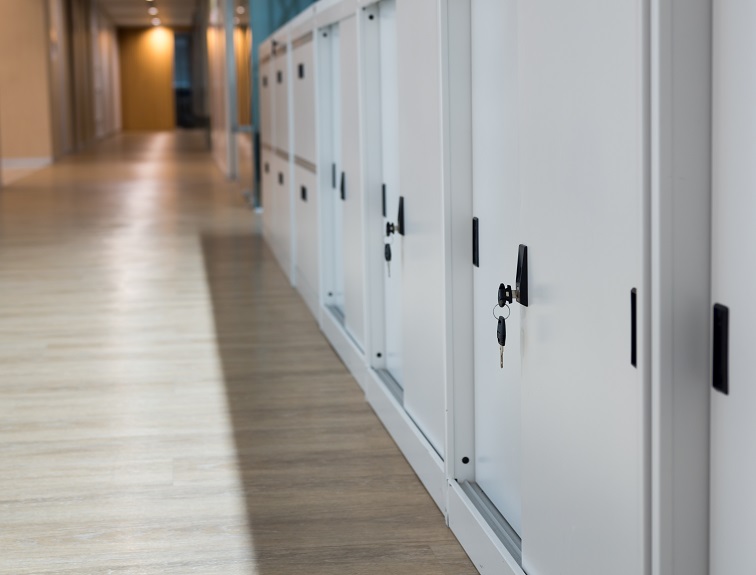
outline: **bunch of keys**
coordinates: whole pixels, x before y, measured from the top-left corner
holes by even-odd
[[[497,327],[497,338],[500,348],[500,368],[503,368],[503,353],[506,341],[506,318],[503,316],[496,316],[494,306],[494,317],[497,317],[498,324]],[[509,308],[507,304],[512,302],[512,288],[503,284],[500,284],[498,294],[498,301],[497,305],[501,308],[506,307],[509,311]]]

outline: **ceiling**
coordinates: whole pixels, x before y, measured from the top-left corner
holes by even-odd
[[[154,5],[159,11],[158,15],[163,25],[172,26],[192,26],[193,19],[199,0],[156,0],[149,2],[145,0],[96,0],[104,12],[112,19],[114,24],[121,27],[144,26],[149,26],[153,17],[149,15],[147,11],[150,6]]]

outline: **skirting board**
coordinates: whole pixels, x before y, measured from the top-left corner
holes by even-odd
[[[272,236],[264,226],[263,232],[263,236],[268,246],[274,255],[279,266],[289,281],[292,286],[295,286],[295,280],[290,271],[291,268],[289,258],[285,254],[281,253],[283,251],[271,240]]]
[[[366,392],[367,400],[441,511],[446,516],[446,510],[447,482],[445,476],[444,464],[436,452],[374,370],[370,369]]]
[[[311,285],[306,281],[305,277],[299,269],[298,267],[296,271],[297,283],[296,288],[309,308],[311,312],[318,322],[320,324],[320,318],[321,310],[319,302],[319,296],[317,290],[313,289]]]
[[[448,518],[449,526],[479,572],[483,575],[526,575],[501,542],[456,481],[450,481],[448,495]]]
[[[342,324],[336,319],[331,311],[327,309],[323,309],[321,313],[321,319],[320,324],[321,330],[329,341],[341,359],[363,390],[366,391],[370,378],[364,356],[362,352],[347,333]]]

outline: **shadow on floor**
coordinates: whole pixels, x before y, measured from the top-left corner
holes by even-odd
[[[219,355],[221,359],[252,540],[260,574],[307,573],[311,575],[339,573],[437,575],[476,573],[474,568],[444,523],[443,517],[365,401],[363,393],[320,332],[306,306],[287,281],[262,238],[252,235],[204,235],[201,242],[212,301]]]

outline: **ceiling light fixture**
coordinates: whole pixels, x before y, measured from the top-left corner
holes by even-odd
[[[158,26],[162,23],[161,22],[160,18],[153,18],[151,21],[152,25],[154,26]]]
[[[246,10],[244,6],[238,6],[236,10],[239,15],[244,14]]]
[[[157,15],[159,11],[156,7],[153,6],[148,9],[148,13],[153,16]]]

